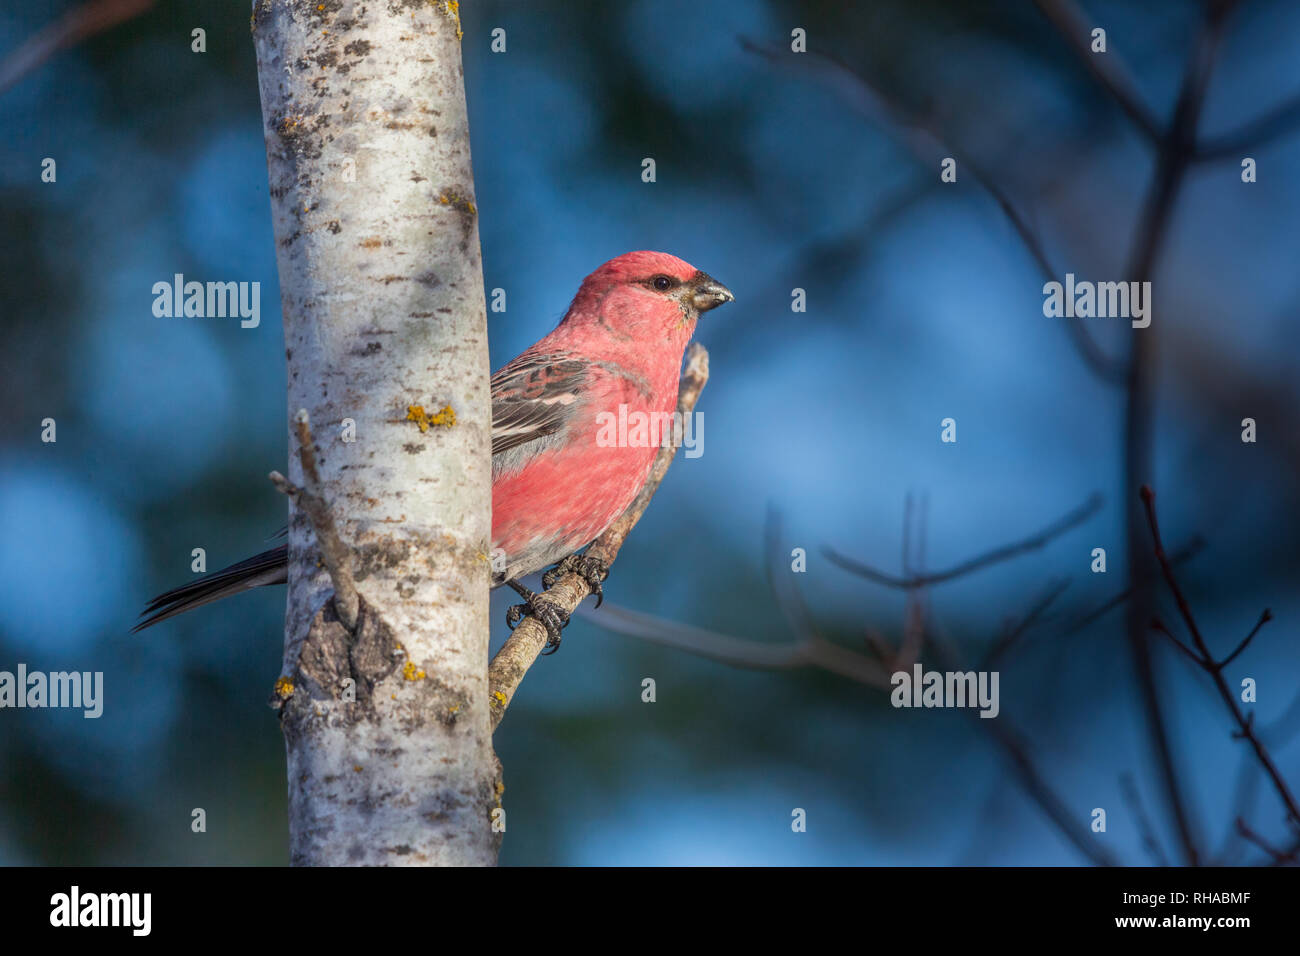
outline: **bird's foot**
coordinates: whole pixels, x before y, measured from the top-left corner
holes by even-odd
[[[588,583],[592,595],[598,599],[595,607],[599,608],[603,602],[603,582],[609,574],[609,565],[600,559],[588,555],[576,553],[568,556],[544,574],[542,580],[544,589],[549,589],[565,574],[569,572],[576,573]]]
[[[542,653],[549,654],[557,650],[561,642],[562,631],[569,621],[570,615],[564,608],[514,581],[505,582],[524,599],[524,603],[511,606],[507,612],[507,625],[512,631],[527,614],[537,619],[546,629],[548,637],[546,647]]]

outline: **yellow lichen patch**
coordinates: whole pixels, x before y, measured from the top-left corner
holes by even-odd
[[[425,679],[426,673],[423,669],[419,669],[413,662],[408,661],[403,668],[403,677],[408,681],[415,681]]]
[[[459,712],[460,706],[458,705],[452,705],[448,708],[448,712],[454,714]]]
[[[282,676],[276,680],[274,687],[274,692],[281,700],[286,700],[292,696],[294,692],[294,684],[288,677]]]
[[[462,39],[464,34],[461,25],[459,15],[459,4],[458,0],[442,0],[440,7],[443,13],[453,19],[456,24],[456,36],[458,40]]]
[[[438,197],[439,204],[448,205],[452,205],[472,215],[476,215],[476,207],[474,203],[466,198],[449,189],[445,189]]]
[[[427,413],[424,407],[420,405],[410,405],[408,409],[406,420],[416,422],[421,432],[427,431],[430,426],[442,426],[450,428],[456,424],[456,414],[450,405],[446,405],[439,411],[431,415]]]
[[[491,693],[491,698],[496,705],[504,707],[507,702],[507,698],[505,694],[499,690]]]
[[[360,764],[353,766],[353,771],[358,773],[362,772],[363,768]]]

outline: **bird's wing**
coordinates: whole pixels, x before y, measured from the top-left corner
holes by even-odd
[[[575,410],[575,405],[590,382],[591,363],[562,353],[525,353],[494,373],[491,380],[492,408],[492,453],[494,457],[519,446],[552,435],[561,429]]]

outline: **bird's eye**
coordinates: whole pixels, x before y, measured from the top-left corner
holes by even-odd
[[[653,277],[652,284],[655,290],[661,291],[665,291],[671,288],[674,284],[672,279],[664,274]]]

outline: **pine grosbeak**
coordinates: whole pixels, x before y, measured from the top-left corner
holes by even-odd
[[[526,606],[512,608],[509,619],[512,626],[526,607],[546,622],[553,647],[566,620],[558,608],[518,583],[518,579],[561,561],[543,583],[549,588],[557,571],[573,569],[588,579],[599,601],[606,568],[576,553],[602,533],[625,510],[643,487],[659,446],[651,442],[612,443],[601,438],[602,425],[624,405],[629,419],[638,413],[656,421],[675,411],[683,356],[700,314],[735,298],[727,288],[683,260],[662,252],[636,251],[611,259],[586,278],[557,328],[491,376],[493,551],[506,559],[493,572],[492,587],[508,584],[525,598]],[[259,586],[284,583],[287,578],[287,546],[282,545],[154,598],[136,631],[198,606]]]

